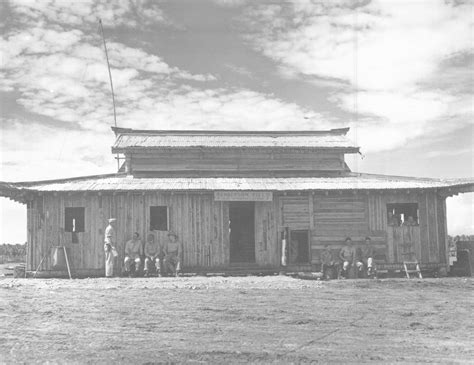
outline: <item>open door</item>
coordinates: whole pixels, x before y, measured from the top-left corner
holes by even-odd
[[[229,209],[230,233],[230,263],[255,263],[255,206],[254,202],[229,202]]]

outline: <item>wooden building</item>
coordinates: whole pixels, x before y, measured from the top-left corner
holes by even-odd
[[[362,244],[366,236],[372,237],[379,265],[395,269],[401,267],[402,261],[417,259],[423,267],[447,267],[446,197],[463,192],[474,192],[474,181],[463,179],[431,179],[364,174],[351,172],[344,160],[346,154],[358,153],[359,149],[346,136],[348,129],[290,132],[162,131],[113,128],[117,138],[111,152],[121,156],[122,167],[114,174],[32,182],[0,183],[0,194],[27,205],[28,240],[27,271],[34,271],[45,256],[40,271],[53,274],[51,247],[67,246],[73,273],[78,276],[104,274],[103,233],[109,217],[117,218],[119,262],[123,257],[124,243],[137,231],[143,239],[152,232],[161,243],[169,230],[176,231],[183,246],[183,271],[281,270],[282,239],[286,236],[289,245],[288,271],[319,270],[320,252],[326,244],[336,252],[342,247],[345,237],[349,236],[357,244]]]

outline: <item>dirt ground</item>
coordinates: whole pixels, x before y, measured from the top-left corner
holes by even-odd
[[[303,280],[282,276],[265,277],[227,277],[79,279],[0,279],[0,363],[130,363],[143,364],[164,363],[313,363],[317,362],[358,363],[474,363],[474,280],[470,278],[425,279],[347,280],[324,282]]]

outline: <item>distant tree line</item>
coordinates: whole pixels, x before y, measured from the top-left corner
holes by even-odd
[[[26,243],[24,244],[7,244],[5,243],[0,245],[0,256],[1,258],[0,262],[17,261],[22,260],[25,258],[26,254]]]
[[[448,243],[451,244],[458,241],[466,242],[467,241],[474,241],[474,235],[466,235],[462,234],[464,235],[460,235],[452,236],[448,235]]]

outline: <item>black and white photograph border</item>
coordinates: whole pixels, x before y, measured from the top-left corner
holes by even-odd
[[[473,132],[474,103],[473,2],[460,0],[296,0],[292,1],[208,0],[79,0],[1,0],[0,167],[0,363],[140,363],[470,363],[474,357],[473,273],[474,267],[474,193]]]

